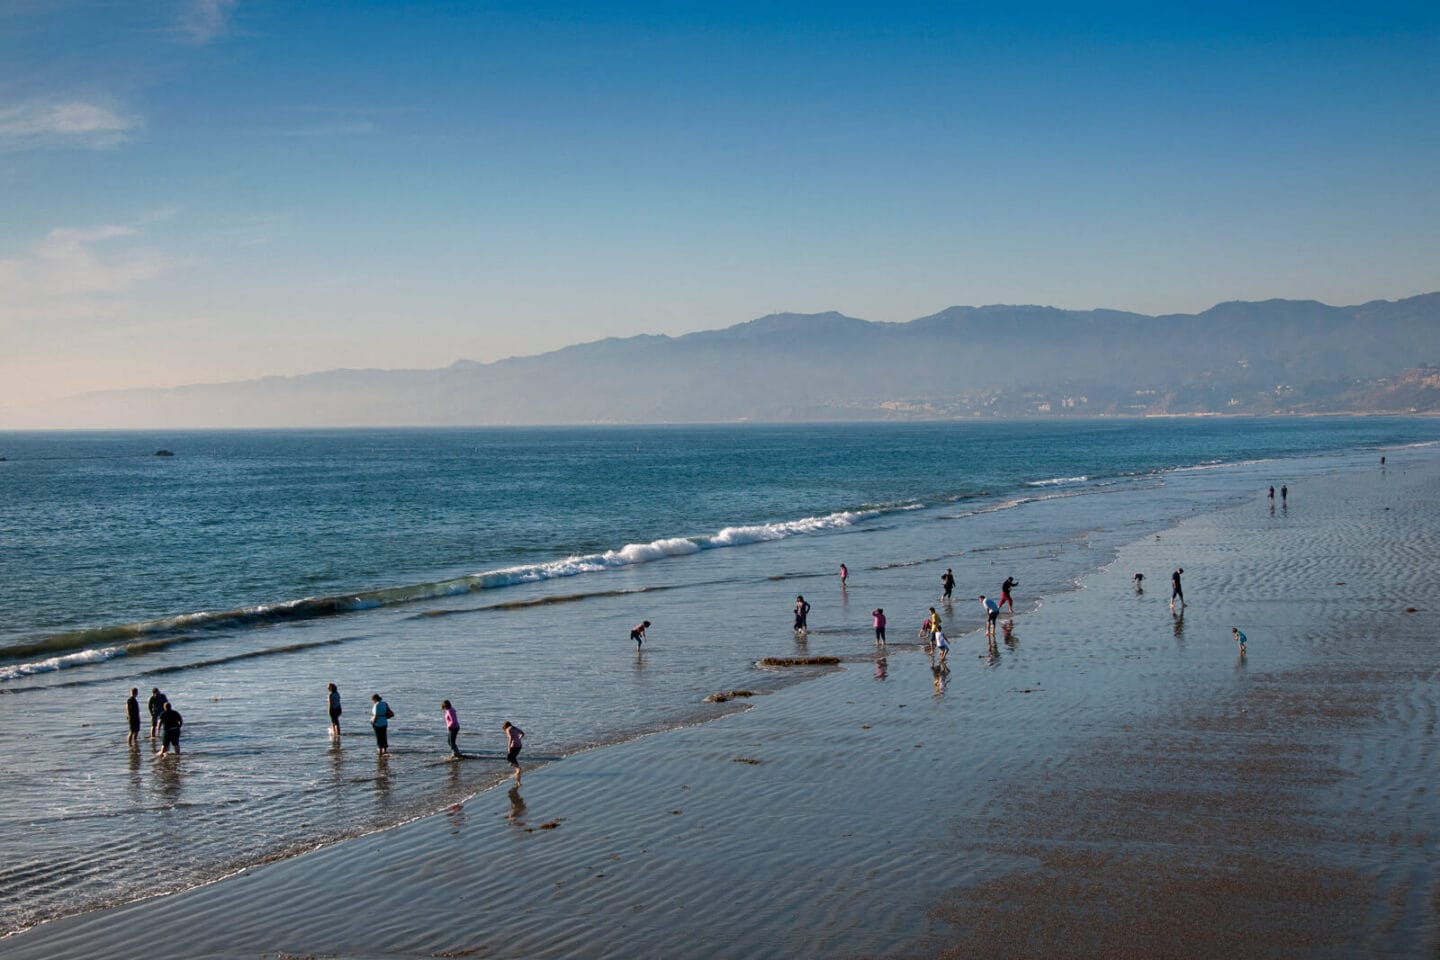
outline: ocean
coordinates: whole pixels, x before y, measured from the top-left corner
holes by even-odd
[[[760,656],[798,653],[873,658],[870,610],[886,608],[893,649],[910,648],[947,567],[958,579],[954,607],[943,606],[952,639],[982,623],[976,598],[1013,574],[1021,616],[1112,560],[1117,549],[1190,517],[1287,485],[1292,500],[1303,501],[1306,478],[1330,470],[1404,469],[1406,447],[1440,441],[1440,421],[1405,417],[794,426],[0,434],[0,712],[8,741],[0,784],[0,839],[11,856],[0,886],[0,931],[14,931],[44,919],[203,883],[239,869],[449,808],[505,777],[501,720],[524,726],[531,764],[714,717],[734,707],[704,702],[714,691],[772,688],[793,678],[755,669]],[[186,718],[182,757],[159,759],[125,746],[124,701],[130,687],[162,689]],[[395,708],[389,758],[378,758],[365,716],[374,691]],[[455,702],[469,761],[447,763],[439,700]],[[324,697],[332,681],[345,699],[341,744],[330,742]],[[790,632],[790,610],[801,593],[814,605],[805,641]],[[644,618],[654,624],[638,652],[628,630]],[[1160,591],[1170,570],[1144,571]]]

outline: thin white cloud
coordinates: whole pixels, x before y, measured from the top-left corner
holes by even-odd
[[[140,234],[134,226],[106,225],[87,229],[56,228],[48,233],[39,243],[19,256],[0,260],[0,327],[49,319],[68,319],[106,314],[108,305],[143,283],[172,269],[177,261],[153,249],[138,247],[129,242]]]
[[[74,148],[96,150],[112,149],[129,140],[143,124],[139,117],[124,114],[101,104],[76,100],[36,100],[0,109],[0,149],[11,152],[50,148]]]
[[[218,39],[228,32],[230,17],[239,0],[187,0],[180,12],[176,25],[176,32],[182,40],[195,45],[205,45]]]

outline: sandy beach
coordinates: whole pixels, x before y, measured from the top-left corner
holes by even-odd
[[[1440,956],[1435,734],[1440,588],[1433,561],[1440,543],[1440,465],[1433,450],[1414,450],[1401,470],[1325,474],[1291,488],[1287,508],[1271,512],[1260,489],[1252,499],[1131,544],[1076,591],[1049,598],[987,646],[974,597],[955,597],[949,673],[938,677],[899,615],[883,662],[866,658],[752,699],[718,719],[529,767],[520,786],[503,784],[441,814],[244,872],[208,886],[57,921],[0,941],[6,958],[115,957],[880,957]],[[1188,606],[1171,615],[1166,578],[1183,565]],[[1249,634],[1249,654],[1241,660],[1229,633],[1234,624]],[[1146,570],[1148,590],[1137,595],[1129,577]]]

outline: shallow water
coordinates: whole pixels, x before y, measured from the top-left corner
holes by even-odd
[[[1423,440],[1437,429],[1428,421],[1358,421],[1299,429],[1290,424],[1097,427],[1095,437],[1057,427],[715,431],[437,432],[440,453],[419,458],[411,434],[205,436],[213,451],[188,464],[179,439],[155,440],[181,454],[171,463],[109,454],[142,441],[117,435],[50,439],[71,458],[27,461],[5,442],[26,497],[5,509],[6,533],[23,545],[5,555],[10,649],[66,635],[264,604],[255,616],[167,625],[123,641],[86,633],[59,669],[20,670],[44,661],[12,655],[0,700],[7,730],[28,749],[6,757],[0,830],[12,867],[0,885],[0,923],[8,930],[63,912],[193,885],[240,866],[442,809],[504,776],[500,720],[525,726],[530,762],[716,716],[729,708],[703,704],[706,694],[741,687],[772,689],[782,678],[752,670],[761,655],[805,653],[870,655],[870,609],[886,607],[892,640],[911,643],[947,566],[959,580],[953,607],[943,609],[953,641],[982,622],[976,597],[1013,572],[1022,611],[1110,561],[1119,545],[1163,531],[1178,519],[1254,496],[1270,482],[1289,482],[1292,507],[1260,522],[1295,520],[1307,479],[1331,470],[1374,470],[1375,451],[1313,453],[1318,446]],[[122,704],[129,686],[163,688],[187,718],[183,757],[159,760],[125,749]],[[323,616],[270,615],[277,603],[400,587],[408,598]],[[377,759],[364,717],[372,691],[382,692],[396,710],[390,758]],[[469,762],[445,763],[439,699],[455,701]],[[333,680],[345,698],[343,747],[328,742],[322,697]],[[809,640],[797,645],[787,615],[798,592],[813,602]],[[1082,648],[1070,652],[1078,697],[1102,658]],[[497,434],[499,470],[472,475],[474,451]],[[1306,457],[1211,466],[1217,451],[1251,462],[1268,446]],[[168,529],[150,530],[157,503],[192,504]],[[644,617],[654,622],[645,651],[636,653],[627,629]],[[313,448],[344,442],[347,459],[331,470]],[[1186,592],[1231,589],[1192,570]],[[695,550],[623,551],[681,537]],[[505,587],[468,578],[521,567]],[[1157,559],[1150,591],[1162,591],[1169,569]],[[469,504],[498,488],[506,493],[477,512]],[[843,592],[833,572],[842,559],[852,572]],[[1404,470],[1406,451],[1390,450],[1391,471]],[[83,453],[84,470],[59,477]],[[752,469],[710,470],[742,460]],[[178,465],[187,476],[155,476]]]

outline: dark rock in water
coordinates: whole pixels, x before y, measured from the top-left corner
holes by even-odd
[[[758,661],[758,665],[764,667],[822,666],[834,666],[840,664],[840,658],[832,656],[817,656],[813,657],[765,657]]]
[[[166,449],[162,449],[155,452],[154,456],[159,457],[173,457],[175,454],[171,451]]]
[[[754,695],[752,691],[746,690],[733,690],[726,692],[719,692],[711,695],[705,698],[705,702],[720,703],[724,703],[731,699],[740,698],[746,698]]]

